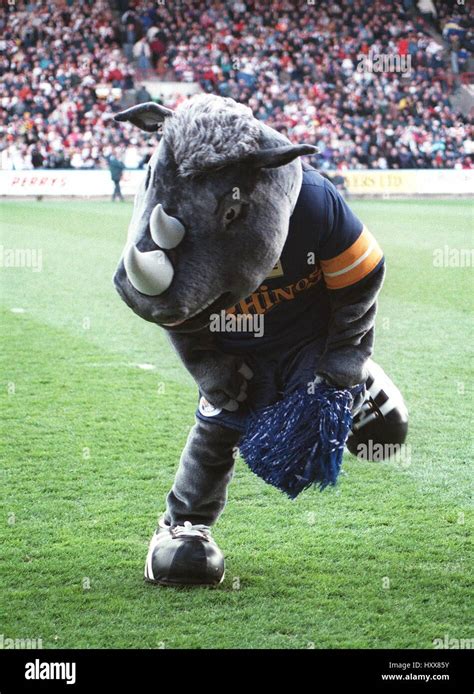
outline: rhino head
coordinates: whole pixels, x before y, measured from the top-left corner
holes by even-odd
[[[152,103],[139,104],[116,115],[116,121],[128,121],[147,132],[161,132],[161,140],[151,159],[136,197],[126,245],[114,277],[115,286],[123,300],[141,317],[176,332],[193,332],[207,325],[212,314],[232,306],[253,292],[269,274],[280,256],[288,233],[289,221],[301,187],[302,171],[300,156],[318,152],[312,145],[292,145],[287,138],[254,118],[250,109],[230,99],[211,95],[200,95],[185,102],[174,111]]]

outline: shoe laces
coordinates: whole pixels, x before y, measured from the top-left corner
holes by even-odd
[[[172,528],[171,532],[174,537],[199,537],[206,540],[210,540],[210,527],[202,524],[193,524],[189,521],[185,521],[183,525],[179,525]]]

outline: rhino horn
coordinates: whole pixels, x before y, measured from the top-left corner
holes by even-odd
[[[126,249],[124,255],[124,264],[129,280],[136,290],[143,294],[150,296],[157,296],[161,294],[170,286],[173,279],[174,272],[172,264],[166,254],[160,250],[141,252],[134,244],[130,244]]]
[[[176,247],[182,240],[185,234],[185,229],[182,223],[177,219],[167,214],[160,203],[153,210],[150,217],[150,233],[155,243],[160,247],[166,249],[171,249]]]

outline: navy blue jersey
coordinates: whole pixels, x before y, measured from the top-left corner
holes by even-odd
[[[249,296],[226,311],[232,314],[263,314],[263,336],[257,337],[250,331],[216,333],[217,343],[223,351],[243,352],[262,348],[270,350],[290,343],[294,345],[326,335],[330,318],[329,293],[356,284],[378,268],[383,261],[382,251],[370,233],[350,209],[333,185],[312,168],[303,171],[303,182],[296,206],[290,220],[288,236],[280,258],[269,277]]]

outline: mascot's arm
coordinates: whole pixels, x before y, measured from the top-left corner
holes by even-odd
[[[320,262],[329,296],[331,310],[326,347],[317,367],[317,373],[333,384],[342,387],[351,387],[365,381],[365,363],[372,353],[374,340],[374,329],[377,296],[382,286],[385,272],[383,253],[374,237],[352,212],[337,191],[328,183],[325,227],[326,231],[320,240]]]
[[[253,376],[252,371],[240,358],[221,352],[215,344],[214,337],[207,327],[191,334],[169,332],[169,337],[172,344],[186,368],[196,382],[202,394],[215,407],[232,411],[238,409],[238,403],[246,399],[247,380]]]
[[[329,290],[331,307],[331,317],[325,351],[322,356],[318,365],[317,372],[330,382],[341,387],[351,387],[360,383],[366,379],[364,368],[367,359],[372,355],[374,339],[374,325],[376,313],[376,297],[383,283],[385,268],[383,262],[366,280],[346,289],[336,290]]]

